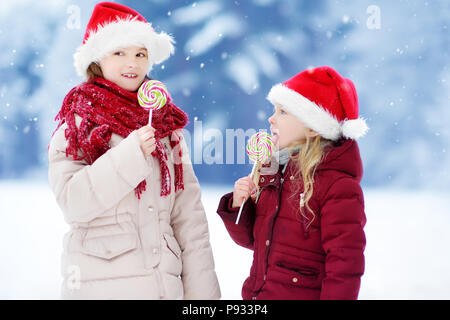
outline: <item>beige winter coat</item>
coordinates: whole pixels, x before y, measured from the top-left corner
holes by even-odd
[[[183,156],[184,189],[174,193],[174,168],[168,137],[162,140],[169,158],[168,166],[172,177],[171,195],[160,197],[160,184],[161,178],[158,160],[151,156],[146,159],[140,147],[137,131],[132,132],[126,139],[113,134],[110,143],[111,148],[90,166],[84,161],[74,161],[72,157],[66,158],[65,123],[57,130],[51,141],[49,151],[49,182],[70,229],[64,240],[64,250],[62,258],[62,272],[63,276],[62,295],[63,299],[220,299],[220,292],[209,239],[208,225],[200,196],[200,187],[192,167],[185,142],[181,141]],[[148,184],[139,201],[135,195],[134,188],[145,178]],[[77,126],[81,119],[77,116]]]

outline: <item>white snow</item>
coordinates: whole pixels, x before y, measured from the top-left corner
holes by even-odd
[[[367,238],[366,259],[366,271],[363,279],[359,299],[450,299],[450,276],[448,272],[450,268],[450,256],[447,249],[450,244],[450,218],[449,211],[450,201],[446,195],[430,191],[411,191],[387,189],[366,189],[365,193],[367,224],[365,229]],[[20,181],[0,181],[0,212],[1,216],[0,233],[0,249],[2,254],[0,266],[0,299],[58,299],[61,280],[59,267],[63,235],[68,229],[48,185],[44,182]],[[223,299],[240,299],[241,286],[249,271],[252,258],[252,252],[236,245],[230,238],[219,217],[215,212],[220,198],[223,194],[231,190],[231,186],[220,186],[202,185],[202,196],[208,220],[217,273],[221,287]]]
[[[178,8],[172,12],[170,15],[173,23],[177,25],[194,25],[203,21],[209,19],[216,14],[222,9],[222,5],[218,2],[208,1],[204,1],[200,3],[194,3],[197,5],[191,5],[183,7]]]
[[[275,55],[271,53],[266,46],[259,44],[259,40],[254,40],[251,44],[247,46],[247,50],[249,54],[257,63],[259,68],[263,74],[270,78],[275,78],[279,75],[281,71],[281,67],[278,60]]]
[[[202,29],[194,34],[187,42],[184,49],[187,54],[192,54],[194,57],[205,53],[226,38],[229,37],[233,38],[239,36],[243,31],[243,23],[233,14],[220,14],[212,20],[209,20]]]
[[[248,94],[254,93],[255,89],[259,87],[259,74],[258,69],[254,62],[250,58],[243,56],[235,56],[228,61],[226,71],[228,75],[233,81],[237,83],[242,90]]]

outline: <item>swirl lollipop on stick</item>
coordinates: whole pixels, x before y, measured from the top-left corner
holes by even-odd
[[[152,119],[152,111],[160,109],[166,105],[170,98],[167,89],[163,83],[157,80],[148,80],[142,84],[138,91],[138,101],[141,107],[149,111],[149,125],[151,125]]]
[[[250,159],[254,161],[253,170],[252,168],[251,176],[253,177],[255,173],[258,163],[265,163],[271,158],[273,149],[274,149],[274,144],[271,136],[264,132],[258,132],[251,137],[248,142],[246,150],[247,154]],[[240,208],[235,224],[238,224],[242,211],[244,205],[247,199],[245,199]]]

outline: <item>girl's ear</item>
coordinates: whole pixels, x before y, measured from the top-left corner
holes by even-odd
[[[308,128],[307,131],[308,136],[311,138],[313,138],[319,135],[316,131],[313,130]]]

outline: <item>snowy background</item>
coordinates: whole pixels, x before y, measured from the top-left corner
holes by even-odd
[[[250,165],[224,164],[227,154],[215,149],[214,131],[225,135],[225,129],[268,129],[267,120],[272,108],[265,97],[272,86],[311,66],[330,65],[355,82],[359,95],[361,116],[365,117],[371,130],[360,142],[365,171],[362,184],[365,191],[367,223],[366,272],[362,281],[360,299],[450,299],[450,258],[447,247],[450,243],[449,227],[450,153],[450,39],[449,34],[450,2],[446,0],[421,1],[409,0],[346,0],[218,0],[212,1],[126,0],[117,2],[131,6],[143,14],[155,28],[172,34],[176,40],[176,54],[162,65],[154,67],[151,76],[166,83],[176,103],[189,114],[190,122],[187,128],[192,134],[195,123],[201,122],[204,136],[196,137],[200,145],[200,158],[217,159],[213,164],[202,162],[194,167],[202,187],[219,278],[224,298],[239,299],[241,286],[251,265],[251,252],[236,245],[230,240],[215,211],[220,195],[231,190],[234,180],[249,173]],[[58,299],[60,281],[59,262],[63,235],[68,229],[47,184],[47,144],[56,124],[53,120],[66,93],[80,82],[73,69],[72,56],[81,41],[95,1],[42,0],[5,0],[0,5],[0,164],[0,299],[37,298]],[[229,257],[236,259],[236,263],[229,263]]]

